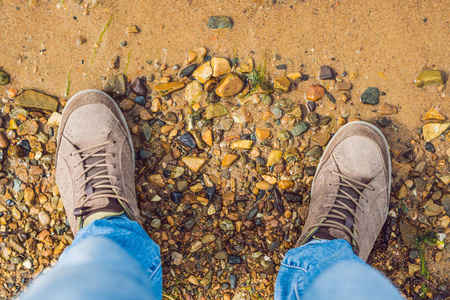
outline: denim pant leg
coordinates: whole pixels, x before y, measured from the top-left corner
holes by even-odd
[[[42,275],[33,282],[21,297],[21,299],[137,299],[162,299],[162,273],[159,246],[149,238],[147,234],[139,224],[123,216],[111,217],[95,221],[79,231],[74,240],[73,244],[64,251],[55,267],[46,274]]]
[[[315,240],[301,247],[289,250],[283,260],[276,280],[275,295],[275,300],[291,300],[298,299],[307,300],[311,299],[320,300],[329,300],[366,299],[364,300],[379,299],[387,300],[394,299],[403,299],[389,280],[354,254],[350,244],[346,240],[336,240]]]

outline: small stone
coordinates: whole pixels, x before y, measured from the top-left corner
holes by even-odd
[[[422,121],[431,120],[445,121],[445,117],[436,109],[434,108],[430,108],[430,109],[425,115],[422,119]]]
[[[212,76],[214,77],[218,77],[226,74],[231,72],[231,67],[227,59],[224,58],[214,57],[211,60],[211,66],[213,71]]]
[[[24,148],[18,145],[10,145],[7,152],[8,156],[12,157],[13,158],[19,158],[24,157],[25,153]],[[0,151],[0,154],[3,156],[3,151]],[[5,158],[1,159],[3,160]]]
[[[380,114],[385,115],[397,114],[398,110],[396,106],[384,102],[380,104],[378,111]]]
[[[325,90],[322,86],[318,85],[311,85],[306,89],[305,96],[307,100],[312,101],[316,101],[323,97],[325,94]]]
[[[290,139],[290,135],[288,131],[286,130],[280,130],[278,134],[278,139],[281,141],[286,141]]]
[[[317,145],[312,147],[304,154],[308,157],[320,158],[321,157],[323,152],[322,147],[321,147]]]
[[[349,94],[345,92],[341,92],[338,97],[338,100],[343,103],[345,104],[350,98],[350,95]]]
[[[450,128],[450,122],[445,122],[447,123],[428,123],[424,125],[422,129],[424,137],[425,142],[429,142],[436,138],[444,132],[449,128]]]
[[[295,124],[291,131],[291,132],[294,136],[298,136],[302,134],[308,130],[309,126],[307,122],[302,121]]]
[[[290,91],[290,81],[287,77],[283,75],[284,76],[280,76],[274,79],[274,88],[286,93]]]
[[[227,109],[222,105],[218,103],[212,103],[206,108],[204,116],[207,120],[227,115],[228,113]]]
[[[138,95],[139,96],[146,96],[147,94],[148,89],[147,88],[145,85],[144,81],[140,78],[135,78],[130,88],[134,94]]]
[[[417,272],[420,271],[420,266],[410,263],[408,263],[408,273],[411,277],[412,276]]]
[[[213,29],[222,29],[229,28],[231,29],[233,25],[233,22],[231,18],[227,16],[211,16],[208,21],[207,26],[208,28]]]
[[[391,124],[391,120],[387,118],[383,117],[384,118],[378,118],[376,121],[377,125],[378,125],[383,128],[384,128],[390,125]]]
[[[188,63],[193,63],[198,64],[203,62],[205,56],[207,51],[205,47],[194,47],[188,51],[187,59]]]
[[[51,96],[31,90],[27,90],[20,95],[15,99],[15,104],[22,107],[40,110],[45,110],[54,112],[57,111],[59,103],[57,99]]]
[[[427,203],[423,206],[424,210],[424,215],[428,217],[440,215],[439,214],[444,211],[444,206],[437,205],[432,201],[434,200],[430,200],[426,202]]]
[[[346,124],[347,120],[341,116],[340,116],[337,122],[337,124],[341,126]]]
[[[125,99],[120,102],[119,107],[120,107],[122,111],[128,111],[132,109],[134,107],[135,103],[133,100],[129,99]]]
[[[227,97],[231,97],[237,95],[242,89],[244,85],[243,81],[242,81],[238,75],[233,73],[229,73],[220,81],[215,90],[215,93],[220,97],[226,98]]]
[[[37,132],[39,128],[39,124],[36,121],[32,120],[27,120],[19,126],[17,130],[17,134],[20,136],[29,135],[35,135]]]
[[[10,79],[8,74],[5,72],[0,70],[0,85],[4,85],[8,84]]]
[[[0,148],[6,149],[9,145],[9,141],[6,136],[3,132],[0,132]]]
[[[335,74],[331,67],[327,66],[322,66],[320,67],[319,78],[321,80],[330,80],[335,79]]]
[[[262,190],[266,191],[270,189],[269,188],[271,187],[271,184],[265,181],[260,181],[256,183],[256,188],[260,189],[258,190]]]
[[[193,171],[193,172],[197,172],[207,163],[208,159],[204,157],[192,157],[188,156],[182,158],[183,163],[185,163],[187,167]]]
[[[311,101],[307,101],[307,107],[310,112],[314,112],[317,106],[316,102]]]
[[[197,64],[193,64],[186,67],[180,72],[179,77],[180,79],[185,77],[189,77],[195,70],[197,68]]]
[[[213,70],[211,66],[211,62],[209,61],[208,61],[204,63],[193,72],[192,76],[198,81],[203,84],[204,84],[210,79],[213,74]]]
[[[254,65],[253,60],[252,58],[244,58],[240,63],[239,67],[236,68],[236,71],[240,74],[247,74],[252,72],[253,70]]]
[[[208,129],[209,130],[206,130],[202,136],[203,141],[210,147],[214,146],[213,145],[213,135],[212,130]]]
[[[436,153],[434,152],[436,151],[434,145],[432,143],[428,142],[425,145],[425,149],[430,152],[432,153]]]
[[[419,229],[407,222],[403,220],[402,219],[399,226],[403,241],[408,247],[411,247],[415,242],[417,236],[419,232]]]
[[[227,260],[228,258],[228,253],[224,250],[220,251],[219,251],[214,254],[214,257],[218,260]]]
[[[275,164],[281,159],[283,155],[283,151],[279,150],[272,150],[269,155],[267,162],[267,166],[269,167]]]
[[[228,263],[233,264],[241,264],[243,260],[241,260],[243,259],[237,256],[232,255],[228,257]]]
[[[335,85],[335,89],[338,91],[347,91],[351,89],[352,88],[352,84],[350,82],[346,82],[342,81],[344,82],[336,82]]]
[[[280,119],[281,118],[283,114],[283,110],[282,109],[278,107],[275,107],[271,109],[272,114],[278,119]]]
[[[27,269],[32,269],[33,266],[31,261],[28,259],[26,259],[23,263],[22,265]]]
[[[195,102],[200,102],[204,97],[206,93],[204,91],[202,86],[199,81],[195,80],[193,81],[192,81],[186,85],[185,94],[185,98],[188,103],[191,104]]]
[[[199,283],[197,279],[194,275],[190,275],[187,280],[188,281],[193,284],[197,286],[199,285]]]
[[[87,41],[86,37],[82,36],[78,36],[77,39],[77,43],[80,45],[82,45],[86,43]]]
[[[49,215],[45,212],[44,211],[40,211],[38,215],[38,218],[41,225],[44,226],[50,223],[50,219],[51,220]]]
[[[222,162],[222,167],[229,167],[235,163],[239,158],[239,156],[234,154],[226,154],[223,159]]]
[[[171,252],[172,258],[172,263],[177,266],[181,264],[183,259],[183,255],[182,254],[175,251],[173,251]]]
[[[237,276],[235,274],[231,274],[230,277],[230,285],[232,289],[235,289],[237,286]]]
[[[253,142],[252,140],[239,140],[234,142],[233,142],[230,147],[232,149],[242,149],[247,150],[251,149]]]
[[[267,139],[271,136],[271,131],[268,129],[262,129],[258,128],[255,130],[255,134],[257,138],[259,141],[263,141]]]
[[[405,185],[401,185],[399,189],[395,192],[395,197],[399,200],[404,199],[408,194],[408,190],[406,186]]]
[[[419,73],[415,79],[415,84],[419,87],[421,87],[433,84],[436,85],[442,85],[444,82],[443,78],[443,74],[441,71],[437,70],[425,70],[420,73]]]
[[[104,87],[105,91],[114,94],[112,95],[123,96],[126,94],[126,84],[125,75],[123,74],[118,74],[110,77]]]
[[[145,109],[141,109],[139,112],[139,116],[142,120],[147,121],[152,119],[153,118],[149,111]]]
[[[163,83],[157,84],[154,88],[154,90],[158,93],[163,96],[167,95],[177,90],[181,89],[185,87],[185,84],[181,82],[169,82],[167,83]]]
[[[161,224],[161,220],[156,218],[157,219],[153,219],[151,222],[151,227],[156,229],[160,228]]]
[[[378,88],[374,87],[369,87],[363,92],[360,99],[362,103],[366,104],[375,105],[379,103],[379,92]]]
[[[234,231],[235,229],[235,227],[232,221],[228,219],[222,219],[224,220],[220,221],[219,226],[222,230],[227,231]]]
[[[139,33],[139,30],[137,26],[135,25],[130,25],[126,27],[125,33],[128,34],[134,34]]]
[[[24,191],[24,197],[25,203],[29,206],[33,206],[35,203],[34,199],[35,195],[35,194],[34,190],[30,187],[27,187]]]
[[[279,187],[284,190],[288,189],[294,186],[294,182],[291,180],[282,180],[278,182]]]
[[[61,114],[57,112],[53,112],[51,116],[50,117],[47,122],[47,126],[53,127],[57,127],[61,124],[60,123],[62,116]]]
[[[318,144],[323,147],[324,146],[327,144],[331,137],[331,134],[328,132],[320,132],[318,133],[317,133],[312,136],[312,140]]]
[[[117,55],[116,55],[109,60],[109,65],[111,69],[118,69],[120,66],[120,57]]]
[[[303,119],[303,114],[302,105],[298,104],[299,105],[295,104],[297,105],[293,105],[291,109],[285,113],[289,116],[291,116],[299,120]],[[308,103],[314,103],[315,105],[315,102],[311,102],[311,101]]]
[[[314,176],[316,171],[316,167],[314,166],[309,166],[305,168],[305,174],[308,176]]]
[[[283,196],[286,200],[287,202],[292,203],[301,203],[303,199],[302,195],[298,194],[299,193],[289,192],[284,192]]]

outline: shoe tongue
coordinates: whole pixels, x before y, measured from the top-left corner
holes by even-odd
[[[318,239],[329,239],[327,240],[336,239],[344,239],[351,243],[352,243],[350,236],[342,230],[337,229],[333,228],[324,227],[320,227],[317,231],[313,236],[313,238]],[[342,224],[346,226],[351,230],[352,230],[354,219],[353,215],[345,209],[334,209],[346,215],[346,220],[335,218],[327,218],[329,219]],[[348,187],[341,187],[339,190],[338,195],[344,195],[343,191],[348,194],[353,198],[359,200],[360,195],[352,188]],[[335,204],[343,203],[355,212],[356,206],[351,200],[345,198],[337,197]],[[330,215],[336,215],[336,214],[330,211]]]

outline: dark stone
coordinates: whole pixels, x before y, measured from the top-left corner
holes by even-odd
[[[300,122],[295,124],[292,129],[291,132],[293,136],[298,136],[302,134],[308,130],[309,126],[310,125],[306,122],[302,121]]]
[[[269,245],[268,250],[268,251],[272,252],[276,250],[280,245],[280,242],[276,240],[276,241],[273,242]]]
[[[142,149],[138,151],[138,158],[142,160],[150,158],[152,154],[153,153],[148,150]]]
[[[413,260],[417,259],[419,256],[419,252],[416,250],[412,250],[409,254],[409,258]]]
[[[196,148],[196,142],[194,138],[191,133],[187,132],[181,136],[179,136],[176,141],[186,147],[191,148]]]
[[[25,150],[27,151],[31,151],[31,148],[30,144],[28,140],[22,140],[17,144],[20,146]]]
[[[191,65],[186,67],[180,72],[179,77],[182,78],[190,76],[195,70],[197,68],[197,64],[193,64]]]
[[[408,150],[402,154],[403,157],[409,161],[413,161],[414,159],[414,150],[410,149],[412,150]]]
[[[285,210],[285,209],[281,195],[278,189],[274,188],[272,194],[274,198],[274,205],[277,210],[280,214],[284,214]]]
[[[226,289],[230,288],[230,285],[226,283],[223,283],[222,285],[222,289],[226,290]]]
[[[255,221],[255,225],[258,226],[264,226],[263,222],[262,222],[261,218],[257,218]]]
[[[319,158],[321,157],[323,153],[323,149],[318,145],[315,145],[308,150],[305,155],[308,157],[312,157]]]
[[[301,203],[303,199],[303,196],[299,194],[292,192],[285,192],[283,195],[287,202],[292,203]]]
[[[6,72],[2,71],[0,71],[0,85],[5,85],[9,83],[9,76]]]
[[[208,197],[208,198],[211,202],[212,197],[214,196],[216,191],[216,187],[210,187],[206,188],[206,193]]]
[[[125,95],[126,91],[126,84],[125,75],[123,74],[118,74],[110,77],[104,88],[105,91],[109,93],[114,95],[121,96]]]
[[[257,164],[261,166],[265,166],[266,164],[266,162],[264,158],[260,157],[256,157],[255,159]]]
[[[207,24],[208,28],[213,29],[217,29],[222,28],[220,29],[228,28],[232,28],[233,24],[232,20],[230,17],[226,16],[211,16]]]
[[[335,76],[334,72],[331,67],[327,66],[321,66],[320,68],[319,79],[322,80],[330,80],[335,78]]]
[[[257,196],[257,201],[261,200],[263,198],[266,193],[266,191],[262,190],[260,190]]]
[[[287,65],[285,64],[279,64],[281,65],[277,65],[276,68],[276,69],[281,70],[286,70],[287,69]]]
[[[130,88],[134,94],[135,94],[139,96],[146,96],[148,90],[147,89],[144,82],[141,78],[136,78],[133,82]]]
[[[226,179],[230,179],[230,173],[229,168],[223,168],[221,171],[222,178],[223,177]]]
[[[332,118],[329,116],[320,116],[320,119],[318,124],[321,125],[326,125],[330,122]]]
[[[228,258],[228,263],[233,264],[241,264],[242,262],[242,258],[238,257],[239,256],[230,255]]]
[[[136,96],[138,97],[134,97],[136,98],[134,99],[136,103],[142,106],[145,106],[146,102],[147,102],[145,96]]]
[[[425,149],[430,152],[433,153],[435,153],[435,148],[433,144],[429,142],[428,141],[425,145]]]
[[[207,102],[210,103],[216,103],[220,101],[220,97],[214,93],[209,93],[207,97]]]
[[[316,171],[316,167],[314,166],[310,166],[305,168],[305,173],[309,176],[314,176]]]
[[[237,286],[237,276],[235,274],[231,274],[230,277],[230,285],[232,289],[235,289]]]
[[[170,199],[177,204],[181,202],[182,194],[181,192],[172,192],[170,196]]]
[[[391,120],[387,118],[383,117],[384,118],[378,118],[376,122],[379,126],[383,128],[389,126],[391,124]]]
[[[316,108],[316,102],[310,101],[308,101],[307,104],[308,109],[310,112],[314,112]]]
[[[335,98],[330,92],[326,91],[325,94],[325,95],[330,102],[335,103],[336,103],[336,99]]]
[[[379,103],[379,98],[380,94],[378,88],[374,87],[370,87],[366,89],[361,96],[361,102],[365,104],[375,105]]]
[[[185,227],[187,231],[191,231],[195,224],[195,220],[194,218],[190,218],[190,219],[186,221],[184,227]]]
[[[247,219],[251,219],[255,217],[257,214],[259,210],[257,207],[255,207],[251,209],[250,210],[247,216]]]
[[[312,124],[318,124],[320,121],[320,115],[316,113],[312,113],[308,114],[308,121]]]

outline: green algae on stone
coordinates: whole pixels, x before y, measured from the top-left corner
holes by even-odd
[[[443,76],[442,72],[438,70],[425,70],[420,73],[419,73],[415,79],[415,84],[419,87],[421,87],[434,84],[439,85],[443,84],[444,83]]]
[[[10,79],[8,74],[6,72],[2,71],[0,71],[0,85],[5,85],[9,83],[9,79]]]
[[[216,103],[212,103],[206,108],[205,115],[205,119],[211,119],[216,117],[220,117],[228,114],[228,112],[226,108],[220,104]]]
[[[233,22],[231,18],[227,16],[211,16],[209,19],[207,24],[208,28],[213,29],[219,29],[232,28],[233,24]]]

